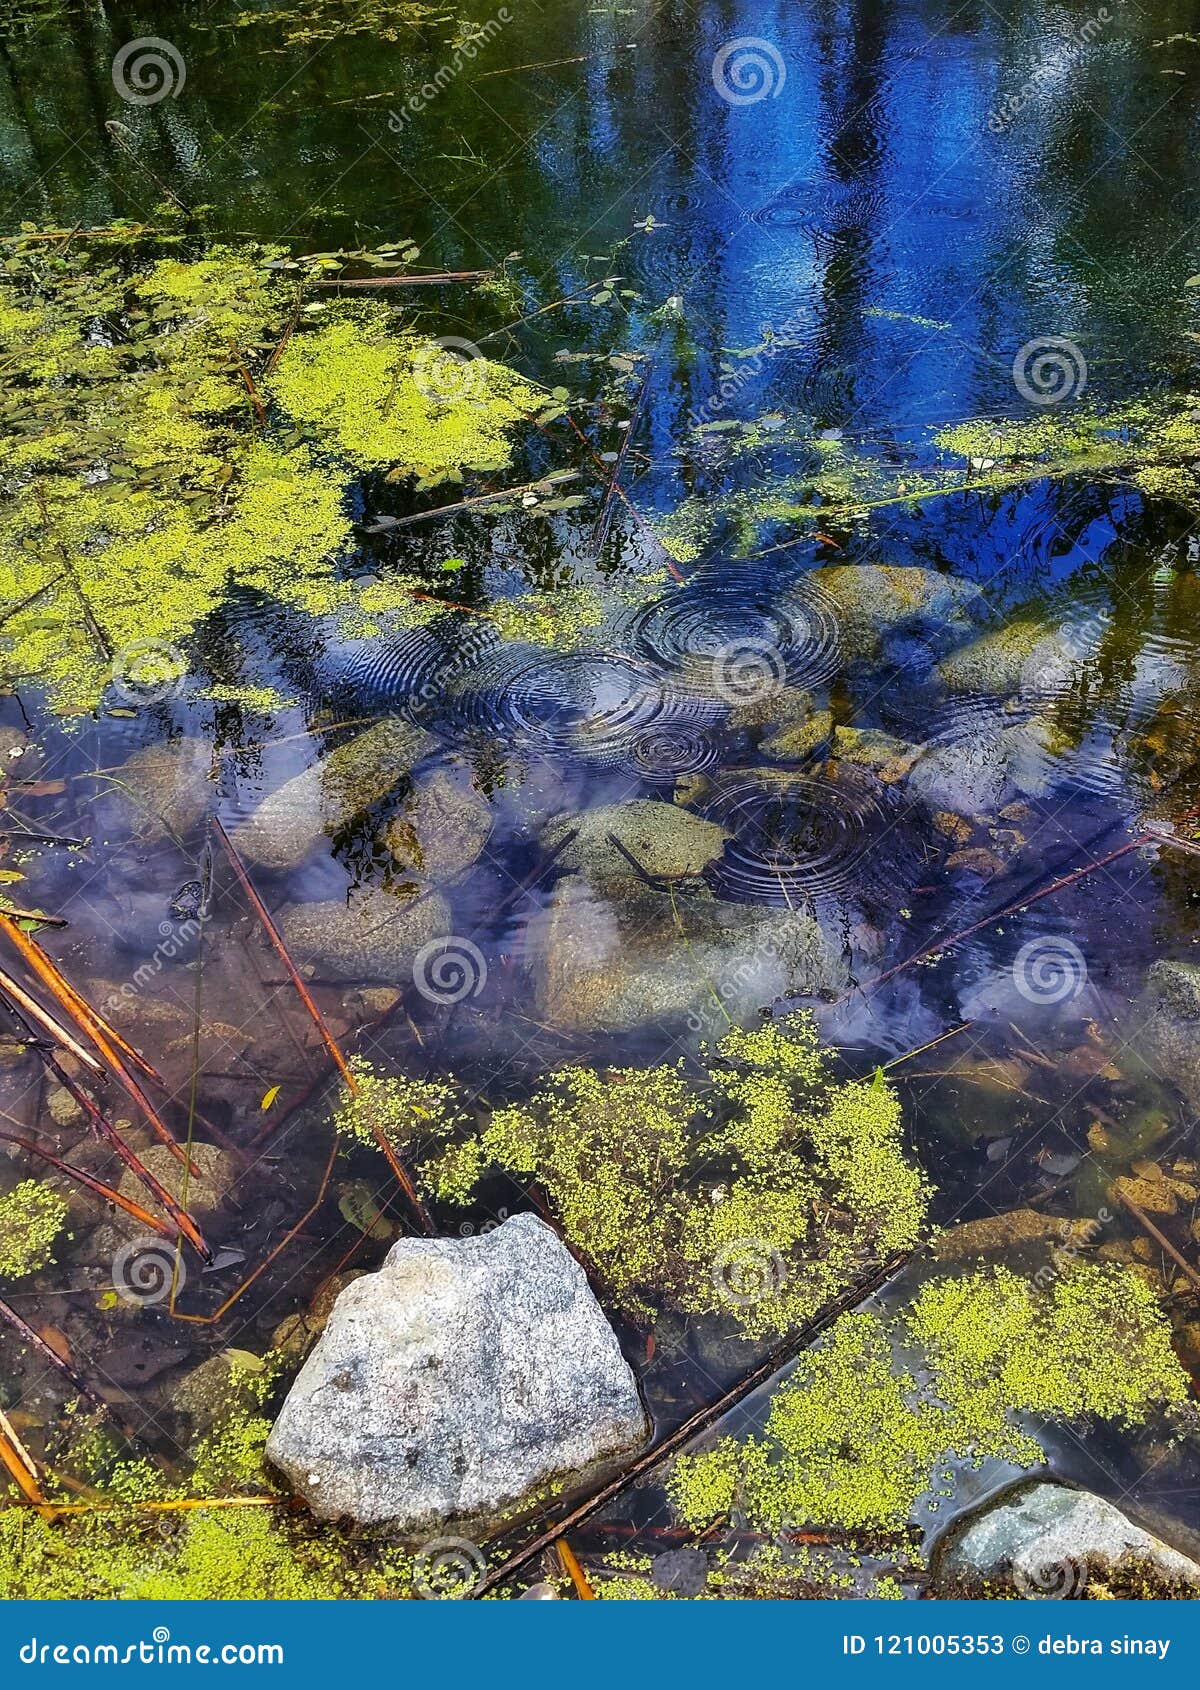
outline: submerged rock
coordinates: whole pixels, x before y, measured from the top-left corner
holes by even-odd
[[[487,800],[472,786],[468,770],[458,773],[449,768],[438,768],[416,780],[410,793],[386,821],[379,837],[399,867],[432,884],[447,881],[471,866],[479,856],[492,830],[492,812]]]
[[[95,808],[99,831],[134,832],[145,838],[183,837],[208,815],[214,796],[212,777],[213,746],[205,739],[184,737],[146,746],[132,754],[114,775],[115,790],[98,795]]]
[[[557,822],[545,832],[543,844],[552,852],[573,832],[576,836],[562,848],[556,860],[558,867],[582,875],[595,887],[637,878],[636,870],[613,841],[614,836],[649,875],[671,877],[695,875],[721,855],[728,835],[724,827],[701,818],[672,803],[653,799],[639,799],[626,803],[600,807]]]
[[[1158,1071],[1177,1085],[1193,1109],[1200,1109],[1200,965],[1163,958],[1152,966],[1137,1006],[1142,1022],[1133,1043]]]
[[[998,811],[1018,797],[1041,797],[1053,790],[1056,778],[1054,760],[1062,749],[1060,738],[1050,724],[1037,717],[1010,727],[985,730],[946,742],[932,744],[914,763],[908,777],[908,786],[934,813],[952,813],[977,820],[994,818]]]
[[[393,982],[410,977],[417,952],[425,945],[452,932],[452,915],[446,899],[437,893],[414,898],[372,888],[356,896],[350,903],[337,898],[286,907],[279,919],[280,932],[293,956],[311,964],[323,977],[360,984],[365,981]]]
[[[997,631],[988,634],[946,657],[938,666],[938,675],[949,689],[1006,697],[1024,691],[1056,693],[1066,687],[1098,649],[1105,626],[1099,618],[1077,617],[1058,626],[1036,619],[1022,618]]]
[[[529,937],[537,981],[537,1010],[542,1020],[571,1029],[621,1031],[685,1018],[694,1031],[716,1032],[785,996],[837,994],[849,982],[845,959],[817,920],[803,911],[723,902],[706,893],[673,896],[633,882],[622,882],[619,897],[606,897],[581,877],[567,877],[556,886],[551,904],[531,925]]]
[[[281,871],[298,866],[321,840],[332,836],[358,813],[384,796],[437,743],[426,731],[397,718],[387,718],[345,743],[276,789],[237,829],[233,839],[241,855],[261,866]]]
[[[236,1176],[232,1157],[217,1145],[195,1141],[190,1148],[190,1159],[195,1172],[189,1173],[167,1145],[156,1143],[139,1152],[141,1162],[176,1201],[184,1205],[193,1216],[204,1217],[219,1209],[232,1191]],[[143,1205],[147,1203],[147,1189],[134,1171],[127,1168],[122,1174],[118,1187],[119,1193]],[[135,1220],[119,1210],[113,1210],[112,1223],[125,1231],[145,1231]]]
[[[572,1477],[642,1444],[649,1429],[634,1377],[581,1269],[554,1233],[534,1216],[523,1213],[484,1235],[458,1239],[403,1239],[392,1248],[381,1270],[357,1280],[339,1296],[325,1331],[297,1378],[268,1439],[266,1453],[321,1519],[345,1518],[416,1534],[452,1520],[488,1520],[519,1505],[552,1481]]]
[[[871,658],[879,654],[886,634],[893,631],[914,632],[944,649],[973,632],[986,616],[986,597],[976,584],[928,569],[882,565],[843,565],[819,569],[807,578],[830,595],[840,611],[839,630],[844,650],[853,655]]]
[[[1158,1596],[1195,1593],[1200,1587],[1200,1565],[1134,1524],[1117,1507],[1093,1493],[1039,1481],[992,1504],[960,1529],[939,1556],[936,1575],[937,1595],[972,1596],[1010,1592],[1032,1598],[1086,1597],[1090,1595]]]

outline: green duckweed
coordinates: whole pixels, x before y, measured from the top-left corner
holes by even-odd
[[[1187,1381],[1171,1349],[1170,1328],[1140,1276],[1118,1266],[1076,1263],[1046,1291],[1000,1266],[928,1283],[905,1312],[891,1319],[863,1311],[841,1316],[823,1343],[804,1354],[771,1401],[763,1437],[721,1438],[711,1450],[679,1457],[668,1480],[668,1492],[681,1520],[697,1530],[736,1510],[759,1530],[778,1531],[786,1525],[835,1527],[864,1536],[903,1531],[918,1501],[939,1486],[942,1463],[950,1455],[977,1462],[990,1455],[1028,1468],[1044,1459],[1038,1440],[1015,1422],[1019,1414],[1049,1421],[1101,1420],[1127,1426],[1186,1399]],[[908,1367],[896,1358],[917,1357]]]
[[[37,1181],[25,1180],[0,1198],[0,1280],[24,1278],[41,1270],[53,1261],[53,1247],[65,1223],[67,1212],[67,1201],[57,1192]]]

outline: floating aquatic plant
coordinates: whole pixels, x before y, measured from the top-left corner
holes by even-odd
[[[26,1277],[41,1270],[53,1261],[52,1249],[66,1221],[67,1203],[63,1196],[41,1182],[26,1179],[0,1198],[0,1279],[14,1279]]]
[[[267,1600],[320,1600],[408,1596],[411,1592],[411,1562],[403,1551],[387,1548],[370,1551],[330,1529],[292,1519],[263,1469],[263,1450],[271,1422],[253,1409],[229,1407],[217,1428],[196,1449],[191,1472],[184,1481],[166,1481],[160,1469],[145,1459],[104,1460],[95,1436],[78,1439],[74,1460],[100,1495],[94,1507],[51,1517],[15,1505],[0,1510],[0,1599]],[[50,1502],[77,1503],[77,1495],[48,1481],[45,1492]]]
[[[0,599],[7,605],[0,644],[9,677],[36,677],[61,712],[93,709],[130,651],[176,650],[233,587],[252,588],[313,615],[338,614],[357,632],[427,619],[407,576],[373,584],[369,604],[335,566],[354,540],[348,496],[353,476],[368,467],[430,483],[466,470],[502,468],[508,461],[511,431],[541,400],[531,386],[485,358],[462,364],[378,307],[330,301],[293,330],[294,284],[266,266],[276,260],[269,249],[216,247],[201,257],[108,258],[67,243],[13,248],[0,286],[0,415],[13,441],[0,491]]]
[[[903,1153],[900,1104],[890,1086],[834,1081],[808,1014],[800,1013],[749,1031],[732,1029],[711,1053],[708,1074],[693,1080],[681,1064],[600,1072],[576,1066],[555,1072],[530,1102],[496,1110],[484,1130],[424,1165],[425,1184],[443,1201],[465,1202],[480,1171],[491,1166],[536,1179],[547,1193],[567,1239],[592,1263],[601,1281],[629,1314],[648,1320],[662,1300],[690,1312],[729,1315],[750,1335],[783,1334],[818,1311],[869,1262],[911,1248],[920,1234],[930,1192],[923,1174]]]
[[[904,1528],[920,1498],[938,1486],[942,1462],[951,1455],[975,1461],[991,1456],[1029,1467],[1045,1459],[1037,1439],[1015,1422],[1019,1414],[1051,1421],[1101,1420],[1130,1425],[1187,1398],[1186,1379],[1171,1349],[1170,1330],[1148,1285],[1134,1273],[1120,1267],[1078,1263],[1044,1291],[1001,1266],[926,1284],[907,1311],[893,1319],[862,1311],[841,1316],[822,1344],[806,1352],[772,1399],[763,1437],[723,1438],[705,1453],[679,1457],[667,1488],[681,1519],[698,1530],[736,1508],[759,1530],[814,1524],[870,1535]]]

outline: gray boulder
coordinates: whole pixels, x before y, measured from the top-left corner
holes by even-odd
[[[682,1019],[697,1033],[714,1034],[785,996],[837,994],[849,983],[844,958],[817,920],[804,912],[720,901],[705,892],[674,897],[633,882],[622,882],[616,896],[606,896],[579,876],[558,882],[549,907],[530,925],[529,947],[537,978],[537,1010],[542,1021],[573,1030],[625,1031]]]
[[[525,1213],[480,1236],[450,1239],[403,1239],[393,1247],[380,1271],[358,1279],[340,1294],[321,1339],[299,1373],[268,1439],[266,1453],[319,1517],[382,1524],[407,1535],[428,1532],[451,1520],[486,1522],[512,1510],[553,1481],[575,1477],[644,1443],[649,1429],[634,1377],[582,1271],[552,1230]]]
[[[999,810],[1019,797],[1042,797],[1052,791],[1057,778],[1056,762],[1065,748],[1052,727],[1040,718],[1035,717],[1010,727],[979,731],[944,743],[934,743],[918,757],[908,776],[908,788],[935,813],[948,812],[978,820],[993,819]]]
[[[1106,628],[1101,616],[1077,614],[1057,625],[1035,618],[1024,617],[973,642],[948,656],[938,666],[939,676],[950,689],[1005,697],[1022,692],[1057,694],[1074,680],[1098,651]]]
[[[373,888],[354,897],[349,903],[342,899],[318,901],[286,907],[279,919],[280,932],[293,956],[312,965],[318,974],[332,980],[397,982],[410,977],[417,953],[427,944],[452,932],[452,916],[445,898],[436,893],[415,898]]]
[[[939,1595],[1015,1594],[1029,1598],[1083,1598],[1093,1594],[1157,1596],[1195,1593],[1200,1587],[1200,1565],[1134,1524],[1117,1507],[1092,1493],[1039,1481],[992,1504],[962,1527],[938,1558],[935,1583]]]
[[[650,875],[672,877],[698,874],[708,863],[720,857],[727,838],[725,829],[672,803],[653,799],[638,799],[625,803],[599,807],[556,822],[546,831],[543,843],[552,852],[571,832],[576,835],[557,857],[558,867],[582,875],[595,886],[636,878],[636,872],[612,840],[613,835]]]
[[[487,801],[472,784],[469,770],[444,766],[418,778],[406,798],[389,816],[381,832],[381,842],[399,868],[428,883],[438,884],[453,878],[476,862],[492,830],[492,813]]]
[[[388,718],[339,746],[273,791],[233,834],[239,853],[254,863],[277,871],[299,866],[319,842],[336,832],[358,813],[384,796],[437,743],[429,733],[398,718]]]
[[[839,611],[839,630],[843,649],[850,655],[872,658],[879,654],[885,635],[892,631],[916,632],[942,649],[972,634],[987,616],[986,597],[977,585],[930,569],[882,565],[843,565],[818,569],[804,579],[827,592]]]
[[[1163,959],[1152,966],[1136,1009],[1140,1018],[1132,1044],[1156,1071],[1178,1086],[1193,1109],[1200,1109],[1200,966],[1182,961]]]
[[[135,833],[147,841],[187,835],[208,813],[214,801],[213,748],[208,740],[187,736],[144,747],[133,753],[117,771],[112,790],[98,792],[94,809],[99,835]]]

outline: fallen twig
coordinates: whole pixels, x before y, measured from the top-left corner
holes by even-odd
[[[26,935],[17,923],[0,913],[0,930],[4,931],[27,962],[89,1036],[114,1076],[143,1111],[156,1135],[195,1178],[202,1177],[180,1146],[143,1089],[126,1064],[121,1053],[126,1053],[145,1071],[157,1078],[156,1073],[74,989],[36,942]]]
[[[556,1545],[556,1551],[564,1572],[568,1575],[580,1600],[595,1600],[595,1594],[579,1561],[564,1537]]]
[[[1117,1183],[1113,1188],[1113,1194],[1146,1232],[1171,1258],[1184,1274],[1195,1289],[1200,1290],[1200,1273],[1187,1260],[1179,1250],[1148,1215],[1132,1200],[1125,1194]]]
[[[578,471],[552,472],[532,482],[515,487],[472,497],[402,518],[376,519],[379,532],[389,532],[435,518],[516,497],[524,493],[551,489],[563,483],[578,479]],[[369,525],[366,531],[373,532],[377,529]]]
[[[144,1208],[100,1179],[62,1160],[33,1141],[21,1135],[0,1129],[0,1140],[14,1144],[45,1161],[69,1178],[84,1186],[98,1196],[122,1209],[141,1224],[169,1239],[177,1237],[177,1230],[168,1226]]]
[[[37,1467],[5,1414],[0,1409],[0,1459],[21,1492],[26,1503],[36,1508],[44,1518],[51,1518],[53,1512],[42,1490]]]
[[[354,279],[340,278],[320,278],[310,279],[308,285],[319,288],[349,288],[364,289],[472,282],[490,279],[495,275],[495,270],[477,270],[473,271],[450,271]]]
[[[94,1056],[82,1046],[66,1028],[4,971],[0,969],[0,992],[10,1000],[10,1007],[19,1019],[34,1021],[51,1040],[69,1053],[97,1078],[104,1078],[107,1072]]]
[[[303,981],[271,916],[253,884],[230,837],[218,818],[214,817],[212,825],[223,845],[245,893],[286,970],[352,1097],[360,1092],[358,1082]],[[435,1230],[432,1220],[419,1194],[378,1124],[372,1120],[371,1125],[378,1143],[427,1235],[432,1236]]]
[[[6,904],[0,904],[0,913],[7,915],[13,920],[33,922],[43,926],[61,929],[68,926],[68,920],[63,917],[45,915],[37,911],[33,911]]]
[[[50,1365],[65,1377],[75,1392],[96,1408],[107,1414],[112,1414],[110,1407],[86,1383],[82,1378],[4,1299],[0,1297],[0,1318],[30,1346],[41,1359]]]
[[[821,1315],[809,1322],[794,1337],[782,1343],[717,1400],[694,1413],[673,1432],[645,1451],[621,1472],[574,1508],[569,1514],[502,1561],[470,1593],[476,1599],[505,1582],[535,1558],[620,1495],[633,1482],[656,1467],[737,1406],[825,1331],[842,1313],[866,1299],[911,1260],[912,1251],[889,1259],[833,1301]]]
[[[647,367],[623,435],[599,512],[590,537],[590,546],[593,556],[598,556],[606,540],[611,520],[613,499],[619,489],[620,479],[633,438],[639,425],[649,386],[650,371]]]

